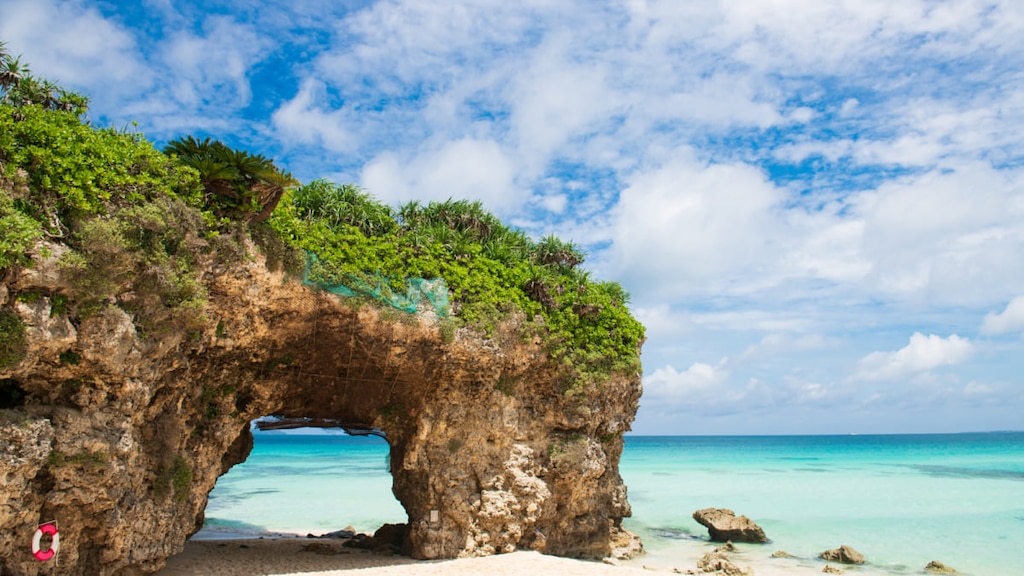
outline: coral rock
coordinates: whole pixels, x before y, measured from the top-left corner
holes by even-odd
[[[724,542],[729,541],[751,543],[766,543],[768,540],[762,528],[745,516],[736,516],[732,510],[720,508],[706,508],[693,512],[693,519],[708,529],[711,540],[715,542]]]
[[[845,564],[864,564],[865,560],[864,556],[856,550],[843,544],[840,548],[823,551],[818,558],[828,561],[833,561]]]

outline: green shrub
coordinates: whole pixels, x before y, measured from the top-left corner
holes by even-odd
[[[543,316],[544,342],[552,356],[564,365],[570,377],[568,390],[601,381],[614,372],[631,372],[639,369],[639,348],[644,336],[643,326],[628,313],[626,292],[616,283],[590,281],[589,274],[578,269],[584,254],[574,245],[550,236],[535,244],[520,232],[509,228],[475,202],[455,201],[407,204],[396,211],[379,204],[368,195],[351,186],[337,186],[321,179],[285,195],[269,222],[284,243],[313,255],[306,271],[307,281],[331,290],[340,285],[387,303],[392,291],[404,290],[405,278],[444,279],[459,322],[494,337],[501,322],[517,312],[528,318]],[[443,343],[452,342],[458,324],[444,321],[438,326]]]
[[[7,191],[0,187],[0,270],[15,264],[27,265],[30,261],[27,252],[36,240],[42,237],[42,227],[40,223],[16,208],[14,200]]]

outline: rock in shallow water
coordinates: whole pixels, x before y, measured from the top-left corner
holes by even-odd
[[[729,541],[751,543],[766,543],[768,540],[762,528],[745,516],[736,517],[732,510],[717,508],[706,508],[693,512],[693,519],[708,529],[711,541],[724,542]]]
[[[926,565],[924,569],[929,572],[938,573],[957,573],[957,571],[951,567],[945,565],[941,562],[933,560]]]
[[[843,544],[840,548],[823,551],[818,558],[828,561],[833,561],[845,564],[864,564],[865,560],[864,556],[856,550]]]

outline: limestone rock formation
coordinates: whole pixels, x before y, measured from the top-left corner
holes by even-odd
[[[762,528],[745,516],[736,517],[732,510],[720,508],[706,508],[693,512],[693,519],[708,529],[711,540],[715,542],[724,542],[729,541],[751,543],[766,543],[768,540]]]
[[[531,549],[562,556],[602,558],[636,540],[620,527],[630,508],[618,467],[624,438],[636,411],[641,391],[639,374],[614,374],[606,380],[571,389],[537,338],[522,338],[518,318],[511,317],[488,338],[462,328],[452,340],[442,338],[435,318],[414,315],[399,321],[373,307],[350,308],[328,293],[315,291],[268,271],[255,248],[232,264],[212,260],[198,263],[209,301],[202,327],[139,327],[130,313],[132,293],[117,295],[93,313],[69,317],[62,298],[64,282],[59,269],[42,262],[60,251],[57,245],[37,252],[37,266],[0,278],[0,309],[18,316],[26,327],[22,360],[0,370],[0,574],[24,576],[53,573],[50,567],[32,559],[28,544],[40,522],[57,520],[60,532],[60,575],[139,575],[156,571],[201,527],[208,496],[219,476],[246,458],[253,444],[249,421],[267,415],[328,419],[352,427],[385,431],[390,447],[394,494],[409,514],[404,549],[416,558],[447,558]]]
[[[770,555],[770,558],[782,558],[793,559],[797,558],[797,557],[783,550],[779,550],[774,552]]]
[[[950,567],[939,561],[932,560],[925,566],[924,570],[929,572],[938,573],[954,574],[958,571],[951,567]]]
[[[736,551],[731,542],[724,546],[717,547],[712,551],[706,554],[698,561],[697,568],[704,573],[710,573],[723,574],[727,576],[752,576],[753,570],[749,568],[742,568],[734,563],[726,554]]]
[[[833,561],[845,564],[865,564],[865,557],[859,552],[851,547],[843,545],[839,548],[823,551],[818,558],[828,561]]]

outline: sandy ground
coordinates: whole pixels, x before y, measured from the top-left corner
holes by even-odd
[[[581,561],[542,555],[535,552],[519,552],[480,558],[440,561],[416,561],[402,556],[383,556],[364,551],[342,547],[340,541],[298,538],[265,538],[241,540],[200,540],[187,542],[184,552],[171,558],[157,576],[261,576],[265,575],[342,576],[516,576],[526,574],[532,576],[631,576],[696,572],[695,566],[671,566],[645,561],[644,557],[614,566],[596,562]],[[823,563],[783,559],[766,560],[739,555],[733,559],[742,567],[752,567],[756,576],[816,576],[822,573]],[[854,569],[853,573],[866,574]]]

